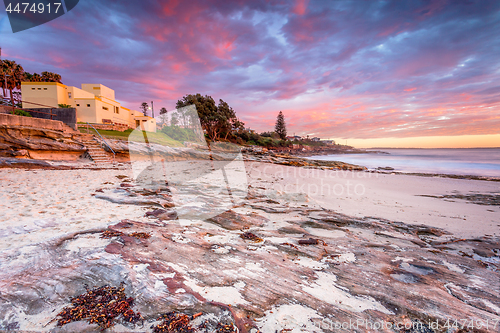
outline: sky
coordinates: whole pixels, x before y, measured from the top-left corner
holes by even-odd
[[[13,34],[4,11],[0,3],[0,42],[2,57],[19,63],[29,72],[52,71],[61,74],[64,84],[78,86],[82,83],[101,83],[115,90],[117,99],[126,107],[137,109],[142,102],[154,101],[155,108],[174,109],[176,101],[185,95],[199,93],[228,102],[247,126],[259,132],[272,130],[279,110],[283,111],[289,135],[309,135],[362,147],[500,147],[500,1],[309,1],[305,0],[285,1],[262,0],[153,1],[81,0],[72,11],[46,24]]]

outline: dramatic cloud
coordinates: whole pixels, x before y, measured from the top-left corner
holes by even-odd
[[[271,130],[278,111],[283,110],[291,133],[340,138],[369,138],[500,133],[500,2],[396,1],[257,1],[253,0],[227,1],[106,1],[84,0],[68,14],[45,25],[15,34],[7,32],[5,18],[0,17],[1,45],[4,57],[18,61],[29,72],[49,70],[61,73],[65,84],[76,85],[85,82],[99,82],[116,90],[117,98],[129,107],[137,108],[141,102],[155,100],[155,105],[173,109],[176,100],[189,93],[208,94],[228,101],[247,125],[259,131]]]

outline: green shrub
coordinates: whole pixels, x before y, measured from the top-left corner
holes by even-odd
[[[164,128],[163,127],[162,132],[168,136],[173,139],[181,142],[186,141],[196,141],[197,138],[195,133],[192,129],[182,128],[178,126],[169,126]]]
[[[273,140],[269,137],[260,137],[257,141],[257,143],[259,146],[270,147],[274,146],[274,144]]]
[[[12,114],[22,116],[31,117],[33,116],[29,113],[23,110],[19,109],[15,109],[12,113]]]

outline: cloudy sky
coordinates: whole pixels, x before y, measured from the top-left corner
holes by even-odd
[[[115,1],[80,0],[79,4],[69,13],[47,24],[13,34],[3,8],[0,14],[0,43],[3,58],[17,60],[28,72],[54,71],[61,74],[65,84],[78,86],[82,83],[101,83],[114,89],[118,100],[128,107],[137,109],[141,102],[155,100],[155,108],[174,109],[176,100],[189,93],[207,94],[229,103],[248,127],[260,131],[272,130],[278,111],[284,111],[289,134],[319,136],[361,145],[417,146],[426,140],[442,146],[487,145],[500,147],[500,1],[287,1],[259,0],[219,1]]]

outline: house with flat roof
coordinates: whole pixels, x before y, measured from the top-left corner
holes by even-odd
[[[76,109],[77,118],[77,122],[81,122],[95,124],[114,124],[123,125],[133,128],[141,127],[144,131],[156,132],[156,119],[146,116],[141,112],[123,107],[120,103],[115,100],[115,91],[101,84],[82,84],[81,89],[73,86],[67,86],[57,82],[21,82],[21,88],[23,109],[40,108],[41,106],[58,108],[60,104],[66,104]]]

